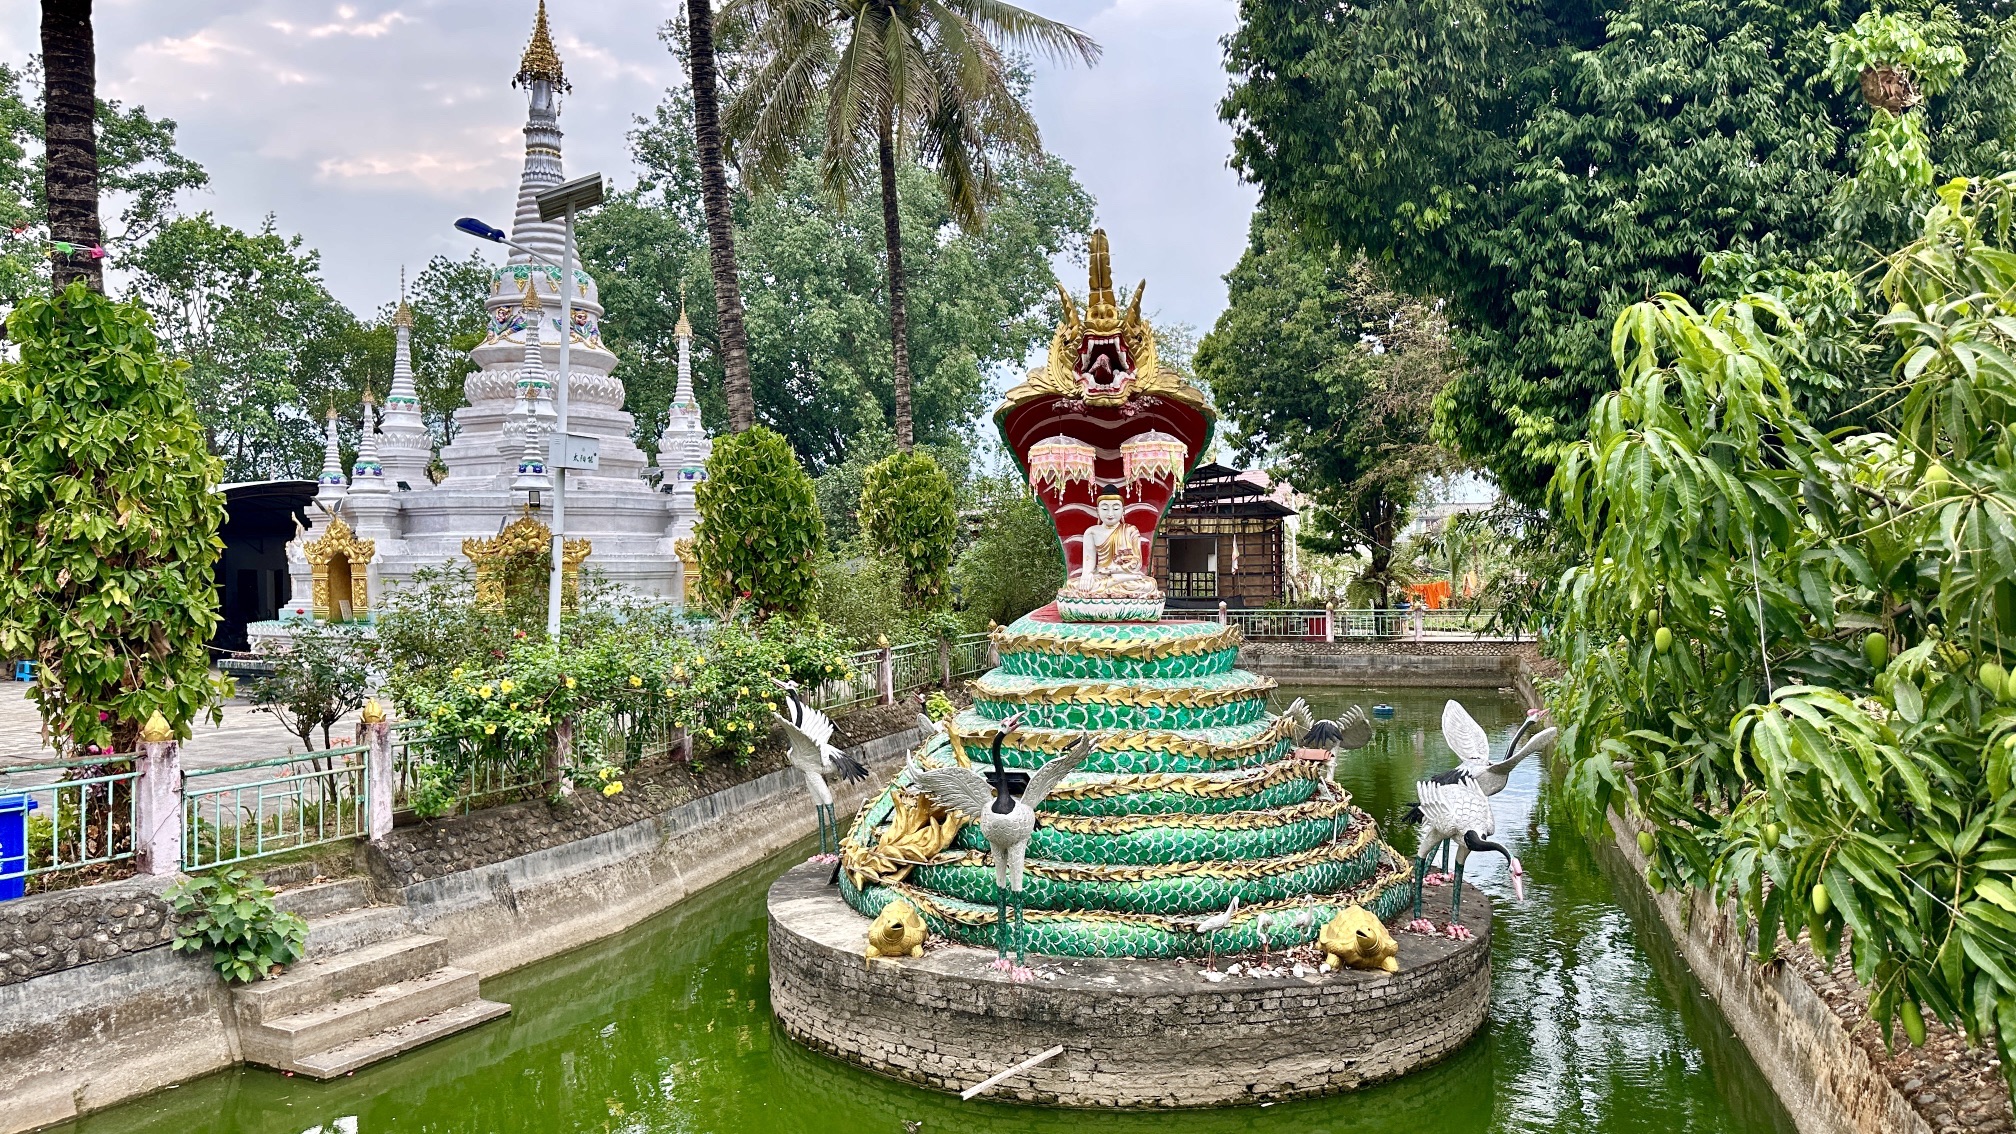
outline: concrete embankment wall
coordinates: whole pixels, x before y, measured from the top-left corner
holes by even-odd
[[[807,837],[815,825],[801,774],[788,768],[702,797],[654,817],[592,837],[378,893],[379,900],[395,905],[414,931],[444,936],[453,962],[487,977],[535,962],[627,928]],[[70,951],[64,967],[0,985],[0,1134],[33,1130],[232,1066],[242,1060],[229,994],[203,956],[180,955],[157,944],[95,961],[91,948]],[[923,734],[913,728],[848,748],[875,773],[864,784],[836,786],[837,810],[844,817],[892,772]],[[93,905],[152,908],[161,882],[134,879]],[[86,899],[76,892],[20,899],[17,911],[52,912]],[[90,942],[99,936],[78,913],[68,922],[48,922],[58,940]],[[159,929],[134,926],[134,936]]]

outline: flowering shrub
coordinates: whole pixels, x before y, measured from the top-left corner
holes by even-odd
[[[609,738],[677,727],[742,763],[769,729],[782,679],[810,687],[845,674],[845,653],[823,625],[772,619],[758,625],[732,620],[695,635],[646,624],[621,624],[582,638],[564,633],[558,644],[529,637],[515,640],[497,657],[479,657],[449,670],[445,681],[394,674],[392,691],[404,714],[428,721],[437,761],[449,763],[459,772],[480,761],[501,763],[532,774],[553,755],[559,721],[574,722],[570,775],[577,786],[613,795],[621,791],[620,770],[642,753],[604,751]]]

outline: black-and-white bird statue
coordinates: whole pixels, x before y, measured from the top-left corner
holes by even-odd
[[[1491,802],[1478,780],[1461,767],[1417,782],[1417,803],[1408,815],[1418,823],[1419,840],[1415,866],[1415,888],[1412,931],[1433,933],[1435,928],[1422,917],[1422,891],[1431,855],[1444,840],[1457,840],[1450,919],[1447,928],[1448,936],[1465,939],[1470,935],[1459,919],[1462,879],[1467,859],[1473,853],[1500,853],[1507,859],[1515,895],[1523,901],[1523,866],[1505,845],[1494,841],[1495,819]]]
[[[992,772],[964,766],[912,771],[913,782],[942,807],[975,817],[995,863],[997,890],[997,959],[993,967],[1010,971],[1013,981],[1026,981],[1033,975],[1027,967],[1023,927],[1023,886],[1026,849],[1036,826],[1035,807],[1083,762],[1092,749],[1092,736],[1084,734],[1067,750],[1032,772],[1007,770],[1000,753],[1006,739],[1021,723],[1020,713],[1003,720],[990,748]],[[1012,965],[1008,959],[1011,942],[1015,957]],[[1013,913],[1013,929],[1009,927],[1010,905]]]
[[[1292,739],[1298,747],[1328,750],[1332,752],[1362,748],[1369,744],[1373,737],[1372,726],[1362,707],[1353,706],[1335,719],[1314,719],[1304,699],[1298,697],[1282,715],[1290,722]]]
[[[790,763],[804,774],[808,790],[814,799],[819,831],[819,851],[809,861],[831,864],[839,862],[840,838],[832,793],[825,776],[837,774],[850,783],[867,779],[868,769],[830,743],[834,725],[824,713],[803,703],[797,695],[796,683],[778,682],[785,691],[783,712],[773,714],[784,728],[789,742],[788,757]]]
[[[1459,768],[1440,775],[1451,778],[1461,771],[1473,778],[1486,796],[1496,796],[1505,788],[1514,769],[1527,758],[1550,751],[1558,737],[1558,729],[1550,726],[1528,736],[1529,732],[1541,722],[1542,710],[1529,710],[1524,721],[1507,746],[1503,758],[1493,763],[1488,735],[1456,699],[1445,702],[1441,726],[1445,743],[1458,758]],[[1449,848],[1446,843],[1440,848],[1443,873],[1449,869]],[[1408,821],[1418,821],[1418,816],[1409,813]]]

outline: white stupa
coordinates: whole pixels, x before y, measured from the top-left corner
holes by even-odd
[[[375,434],[370,406],[363,407],[365,439],[347,489],[333,459],[321,478],[318,502],[333,503],[357,541],[370,541],[367,610],[421,569],[464,559],[464,540],[491,538],[529,513],[521,462],[532,439],[535,464],[551,443],[550,387],[559,381],[560,271],[514,250],[508,262],[491,272],[487,335],[469,354],[478,367],[464,382],[465,405],[455,411],[456,437],[439,451],[445,474],[437,485],[428,475],[432,444],[420,412],[410,359],[411,311],[402,300],[394,318],[397,349],[392,384]],[[660,440],[660,462],[652,466],[632,438],[634,418],[623,410],[625,385],[612,374],[618,358],[602,343],[597,283],[578,268],[569,284],[574,290],[568,432],[599,440],[599,470],[567,473],[564,537],[591,545],[583,567],[645,594],[684,599],[684,571],[674,543],[691,536],[695,521],[693,493],[711,449],[691,387],[689,323],[680,314],[678,389]],[[540,219],[535,195],[563,181],[558,98],[569,89],[541,1],[530,41],[513,82],[529,94],[524,162],[511,237],[556,263],[563,257],[563,227]],[[307,546],[334,528],[318,508],[316,524],[288,548],[294,595],[311,595],[314,571]],[[551,525],[553,506],[548,493],[533,518]]]

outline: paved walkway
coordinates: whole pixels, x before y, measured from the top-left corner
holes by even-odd
[[[191,739],[182,746],[181,761],[185,768],[211,766],[281,756],[302,750],[301,740],[287,731],[272,714],[257,710],[248,702],[235,699],[225,704],[222,724],[198,723]],[[0,767],[58,759],[57,754],[42,744],[40,719],[34,704],[26,699],[27,684],[0,680]],[[356,736],[356,718],[354,713],[331,730],[332,737],[340,747],[346,737]]]

